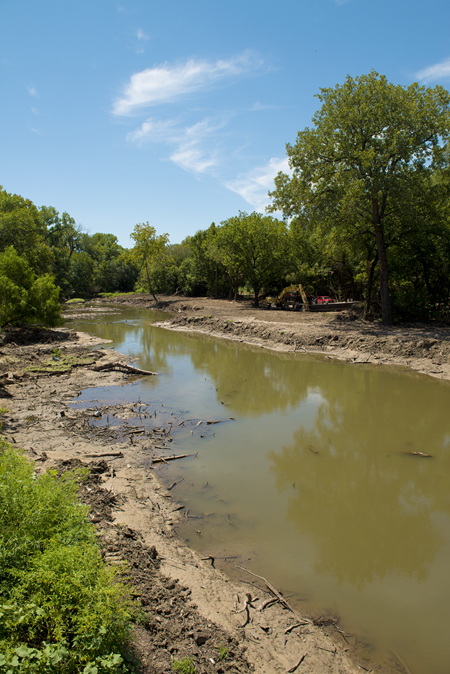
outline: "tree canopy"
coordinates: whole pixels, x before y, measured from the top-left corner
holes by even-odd
[[[145,272],[149,290],[156,303],[157,299],[152,288],[150,273],[150,267],[152,263],[158,256],[162,254],[169,240],[169,234],[156,235],[156,229],[148,223],[136,224],[133,231],[130,236],[134,240],[135,244],[131,252],[131,256],[141,267]]]
[[[404,223],[401,213],[405,192],[424,187],[428,173],[442,168],[448,160],[445,150],[450,134],[450,94],[441,87],[427,88],[414,84],[407,87],[392,84],[383,76],[372,70],[368,75],[354,78],[348,76],[343,85],[321,89],[318,97],[322,105],[312,119],[314,127],[299,131],[295,145],[286,145],[292,176],[280,173],[275,180],[276,188],[270,195],[273,199],[272,210],[281,210],[285,218],[298,220],[305,232],[318,227],[328,232],[334,230],[348,241],[356,237],[365,248],[373,241],[376,260],[379,266],[380,290],[383,324],[391,325],[393,320],[390,295],[388,265],[388,247],[392,241],[400,236]]]

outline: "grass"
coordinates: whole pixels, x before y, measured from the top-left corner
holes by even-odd
[[[127,588],[120,579],[116,571],[106,567],[102,561],[93,525],[87,519],[87,507],[79,503],[76,495],[83,471],[66,472],[59,479],[54,470],[37,477],[32,465],[12,446],[0,439],[0,672],[28,674],[107,674],[117,674],[130,671],[126,661],[126,646],[135,609]]]
[[[180,674],[197,674],[197,671],[194,665],[194,661],[186,656],[183,660],[174,660],[172,664],[173,669]]]
[[[71,371],[73,367],[84,365],[90,365],[95,363],[95,358],[91,356],[83,356],[71,355],[63,356],[59,350],[59,355],[54,355],[49,359],[39,364],[29,366],[25,368],[25,372],[34,372],[54,374],[59,374],[69,372]]]

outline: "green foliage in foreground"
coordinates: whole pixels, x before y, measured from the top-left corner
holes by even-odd
[[[59,289],[53,284],[53,278],[48,274],[37,276],[24,257],[19,256],[13,246],[0,253],[0,285],[2,292],[0,299],[0,329],[9,324],[35,323],[41,322],[52,327],[62,324],[61,311],[59,300]]]
[[[0,439],[0,673],[67,674],[77,673],[90,674],[117,673],[129,671],[122,656],[124,645],[128,638],[134,608],[126,589],[113,570],[104,567],[96,541],[94,528],[86,518],[87,508],[78,502],[76,496],[81,471],[66,473],[58,479],[54,471],[37,478],[32,467],[24,457],[4,441]]]

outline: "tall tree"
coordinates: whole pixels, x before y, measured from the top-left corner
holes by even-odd
[[[254,212],[250,214],[241,211],[239,215],[222,222],[216,236],[217,257],[225,266],[232,277],[241,278],[253,288],[255,299],[255,306],[259,305],[258,297],[262,288],[275,282],[289,270],[289,255],[290,251],[288,231],[286,224],[272,217]]]
[[[156,229],[147,222],[146,224],[136,224],[133,231],[130,236],[134,240],[135,244],[131,251],[131,255],[134,260],[139,263],[140,267],[145,270],[149,291],[157,304],[157,299],[153,291],[150,275],[150,267],[152,263],[163,251],[169,240],[169,234],[156,235]]]
[[[389,284],[387,243],[398,222],[398,217],[390,217],[393,202],[400,200],[406,184],[418,174],[439,166],[445,159],[444,145],[450,135],[450,95],[443,87],[425,88],[415,83],[407,87],[393,85],[373,70],[367,75],[354,78],[347,76],[345,83],[334,88],[323,88],[317,96],[322,105],[312,120],[315,127],[298,132],[296,144],[286,146],[293,177],[280,173],[276,179],[272,210],[281,210],[286,218],[324,212],[328,213],[330,225],[348,229],[349,236],[369,233],[374,237],[379,265],[380,288],[383,324],[391,325],[393,320]]]

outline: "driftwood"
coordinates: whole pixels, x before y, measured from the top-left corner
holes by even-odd
[[[308,652],[304,653],[296,664],[288,670],[288,673],[291,674],[296,671],[299,666],[303,661],[305,658],[307,654],[307,653]]]
[[[196,454],[181,454],[183,455],[178,455],[163,457],[155,457],[152,459],[153,463],[157,463],[161,462],[165,463],[165,462],[193,456],[196,456]]]
[[[293,630],[300,626],[303,626],[312,624],[312,621],[308,620],[305,620],[305,621],[297,623],[294,624],[287,628],[284,632],[285,635],[289,633]]]
[[[277,602],[278,602],[278,598],[274,597],[270,597],[262,602],[256,609],[256,611],[262,612],[265,608]]]
[[[312,445],[309,445],[309,447],[310,451],[311,451],[316,454],[320,453],[315,449],[314,448]]]
[[[432,455],[426,454],[426,453],[411,451],[401,451],[397,453],[403,454],[407,454],[410,455],[417,456],[425,458],[433,458]]]
[[[184,477],[182,477],[177,483],[177,481],[171,484],[168,488],[169,491],[173,489],[176,486],[181,483],[184,479]]]
[[[121,361],[116,361],[112,362],[98,365],[94,365],[91,369],[95,371],[109,371],[113,370],[118,371],[125,371],[126,373],[140,375],[156,375],[157,373],[145,370],[132,366]]]
[[[236,565],[236,567],[241,569],[254,576],[264,581],[266,585],[269,590],[286,608],[292,612],[294,612],[292,608],[288,603],[282,596],[265,578],[254,573],[241,566]]]
[[[120,452],[110,452],[95,454],[86,454],[83,456],[90,458],[104,457],[108,456],[117,457],[123,457],[123,453],[119,451]]]

